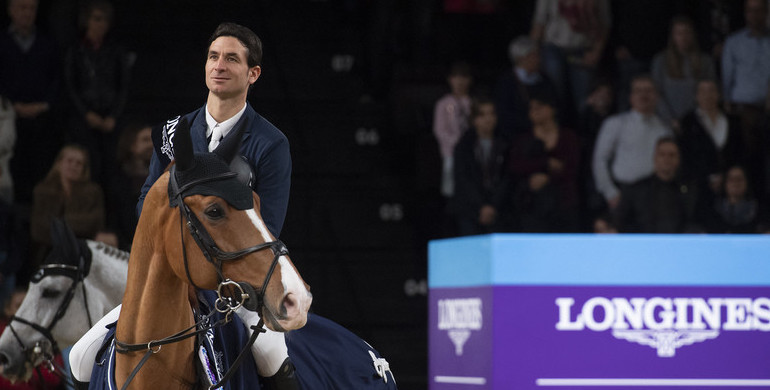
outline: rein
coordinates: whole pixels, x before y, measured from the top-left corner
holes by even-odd
[[[215,176],[194,180],[179,187],[176,178],[176,164],[169,170],[169,183],[170,191],[177,199],[180,210],[180,234],[185,270],[188,281],[197,290],[202,290],[194,282],[191,277],[184,237],[184,225],[186,225],[192,237],[208,262],[214,266],[218,278],[217,297],[213,310],[205,317],[188,328],[160,340],[153,340],[147,343],[128,344],[115,340],[117,353],[125,353],[146,351],[143,357],[127,378],[122,389],[126,388],[149,358],[160,351],[163,345],[175,343],[206,332],[211,329],[228,323],[233,312],[242,306],[249,310],[259,312],[264,308],[264,297],[270,280],[281,256],[288,255],[288,248],[279,240],[271,241],[234,251],[222,251],[200,221],[183,200],[183,193],[199,184],[233,178],[238,175],[232,171]],[[224,277],[222,266],[223,262],[235,260],[270,247],[274,256],[264,280],[258,292],[250,284],[243,282],[236,282]],[[260,333],[266,332],[261,316],[258,324],[250,326],[253,331],[248,341],[222,379],[211,385],[209,389],[219,388],[231,378],[238,368]],[[216,312],[225,314],[224,318],[214,323],[193,331],[211,318]],[[237,289],[239,293],[228,295],[223,294],[223,289],[231,288]]]
[[[202,334],[211,329],[224,325],[230,321],[230,316],[233,310],[224,310],[217,307],[207,315],[193,325],[171,336],[158,340],[153,340],[146,344],[127,344],[115,340],[116,348],[116,352],[125,354],[138,351],[147,350],[141,360],[127,378],[121,389],[125,390],[141,368],[152,355],[160,352],[163,345],[179,342],[188,338]],[[250,326],[253,331],[246,345],[235,360],[230,368],[217,383],[211,385],[208,389],[214,389],[219,388],[230,379],[237,370],[246,354],[256,340],[259,334],[266,332],[263,320],[260,318],[259,324]],[[214,323],[210,323],[210,319],[217,311],[222,312],[227,311],[225,317]],[[197,328],[201,325],[209,323],[190,333],[190,331]]]
[[[121,389],[125,390],[148,359],[152,355],[161,351],[163,345],[175,343],[206,332],[210,329],[223,325],[229,321],[229,314],[220,320],[195,331],[188,333],[202,324],[208,322],[210,318],[217,311],[212,311],[207,316],[189,327],[175,334],[159,340],[154,340],[144,344],[129,344],[123,343],[115,339],[116,352],[124,354],[138,351],[147,350],[141,360],[130,374]]]

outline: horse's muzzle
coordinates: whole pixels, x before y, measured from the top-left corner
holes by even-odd
[[[270,307],[273,305],[267,304],[263,307],[262,316],[268,328],[275,331],[283,332],[298,329],[305,325],[307,321],[307,315],[309,308],[312,303],[312,294],[308,291],[302,291],[298,293],[291,292],[286,294],[276,308]]]
[[[26,382],[31,378],[33,371],[33,367],[32,363],[22,351],[4,349],[0,351],[0,374],[12,382]]]

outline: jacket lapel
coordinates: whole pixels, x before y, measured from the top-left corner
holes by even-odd
[[[207,124],[206,122],[205,105],[196,114],[192,121],[190,129],[194,153],[204,153],[208,152],[208,143],[206,137]]]
[[[242,138],[242,149],[247,145],[247,141],[251,135],[251,131],[255,126],[257,118],[255,117],[257,116],[255,111],[247,101],[247,106],[245,111],[243,115],[239,120],[235,127],[241,124],[239,123],[247,118],[248,118],[250,125],[244,131]]]

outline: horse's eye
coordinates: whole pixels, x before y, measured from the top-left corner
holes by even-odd
[[[48,288],[47,288],[43,290],[42,295],[43,298],[55,298],[59,296],[60,295],[60,291]]]
[[[224,208],[218,204],[214,203],[206,208],[204,211],[205,215],[210,219],[215,220],[220,219],[225,216],[224,215]]]

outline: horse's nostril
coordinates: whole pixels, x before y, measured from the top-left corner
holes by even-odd
[[[0,351],[0,373],[2,373],[8,367],[10,362],[10,358],[8,356],[5,352]]]
[[[287,294],[284,298],[281,307],[281,314],[284,318],[296,312],[298,303],[294,295],[295,294]]]
[[[293,308],[296,304],[296,298],[295,300],[293,294],[289,294],[284,298],[284,302],[283,303],[285,308],[289,309]]]

